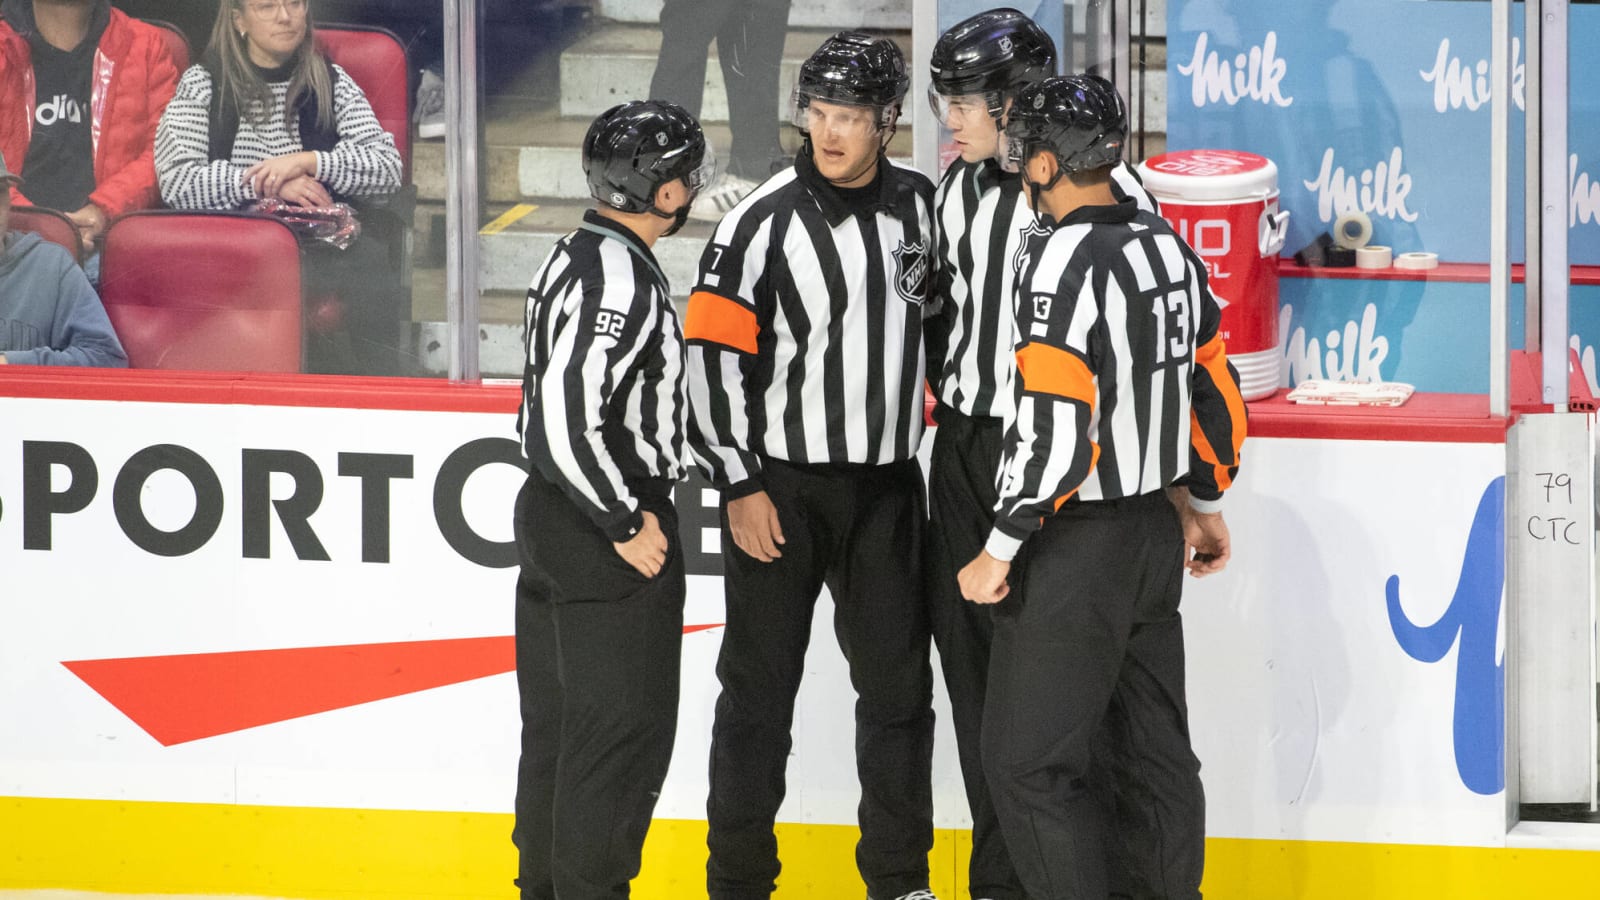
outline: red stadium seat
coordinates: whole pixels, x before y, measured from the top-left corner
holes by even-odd
[[[347,71],[366,96],[381,126],[393,136],[403,163],[402,184],[411,183],[411,130],[412,97],[408,57],[404,46],[395,34],[383,28],[338,24],[318,25],[316,31],[319,46],[328,57]]]
[[[154,19],[143,19],[144,22],[155,27],[160,30],[170,53],[177,71],[180,77],[191,64],[192,60],[192,51],[187,38],[177,26],[165,21]]]
[[[13,231],[38,233],[44,239],[65,247],[80,265],[84,259],[83,247],[77,227],[63,213],[51,209],[28,206],[17,206],[11,210],[8,228]]]
[[[302,310],[300,261],[298,241],[287,225],[272,217],[246,213],[145,211],[117,218],[105,234],[101,273],[101,298],[133,368],[266,372],[299,372],[302,359]]]

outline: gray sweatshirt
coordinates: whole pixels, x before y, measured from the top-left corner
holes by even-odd
[[[82,269],[75,264],[67,250],[32,233],[9,232],[0,237],[0,325],[0,355],[4,355],[8,364],[127,367],[127,356],[115,334],[105,310]]]

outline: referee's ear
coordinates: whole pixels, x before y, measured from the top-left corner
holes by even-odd
[[[1024,167],[1032,182],[1039,185],[1053,185],[1059,166],[1059,162],[1055,154],[1045,149],[1035,149],[1027,158],[1024,163]]]
[[[682,178],[678,178],[663,183],[657,186],[653,197],[653,201],[656,208],[665,211],[674,211],[687,198],[688,192],[687,187]]]

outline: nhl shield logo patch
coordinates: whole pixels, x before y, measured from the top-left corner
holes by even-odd
[[[1019,279],[1025,276],[1037,245],[1046,240],[1051,232],[1035,219],[1020,235],[1019,244],[1012,261],[1013,273]]]
[[[895,261],[895,286],[902,299],[909,303],[922,304],[927,297],[930,272],[930,262],[927,251],[927,240],[910,245],[901,240],[892,254]]]

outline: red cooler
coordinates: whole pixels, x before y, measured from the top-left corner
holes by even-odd
[[[1239,372],[1243,397],[1248,400],[1269,396],[1279,388],[1282,358],[1278,342],[1278,292],[1277,255],[1282,248],[1288,214],[1278,210],[1277,168],[1271,160],[1251,153],[1228,150],[1175,151],[1152,158],[1138,166],[1146,188],[1160,201],[1162,214],[1205,261],[1211,290],[1222,307],[1221,330],[1228,356]]]

